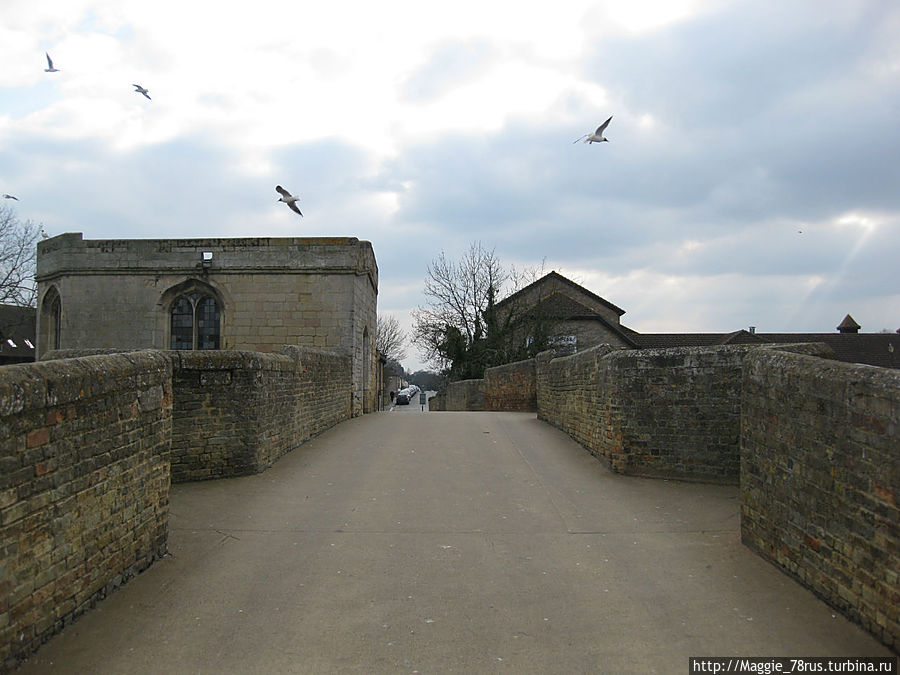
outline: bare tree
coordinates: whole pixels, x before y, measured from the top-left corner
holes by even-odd
[[[449,261],[443,252],[428,267],[424,290],[427,304],[413,311],[415,341],[428,361],[453,379],[483,377],[484,368],[528,357],[541,344],[528,339],[542,325],[529,308],[506,300],[502,311],[495,306],[504,291],[514,292],[536,280],[543,272],[544,262],[538,267],[517,268],[513,266],[506,270],[493,250],[487,250],[479,243],[472,244],[459,262]]]
[[[473,243],[458,262],[450,261],[443,252],[428,266],[424,289],[427,304],[413,311],[415,335],[414,340],[427,360],[445,370],[466,361],[465,355],[486,336],[489,310],[509,277],[493,250],[487,250],[479,243]],[[478,370],[479,366],[473,362],[472,368],[461,369],[455,374],[461,377],[467,376]]]
[[[399,362],[406,357],[405,344],[407,340],[406,333],[400,328],[399,323],[393,315],[378,315],[377,320],[375,338],[376,349],[384,356],[386,360]]]
[[[9,304],[21,306],[34,306],[36,301],[36,288],[34,279],[36,254],[36,245],[40,235],[40,228],[31,221],[20,222],[13,208],[6,205],[0,205],[0,304]]]

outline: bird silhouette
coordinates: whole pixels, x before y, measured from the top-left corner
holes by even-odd
[[[303,215],[299,208],[297,207],[296,203],[300,197],[291,195],[287,190],[280,186],[276,186],[275,189],[281,196],[277,201],[283,202],[287,204],[289,208],[297,213],[302,217]]]
[[[611,116],[591,134],[587,134],[577,139],[572,143],[576,143],[583,140],[584,143],[603,142],[608,142],[609,139],[606,138],[602,135],[613,117]]]
[[[49,67],[45,68],[45,72],[59,72],[59,70],[54,67],[51,57],[50,58],[49,53],[45,52],[45,54]]]
[[[138,84],[132,84],[135,88],[135,92],[141,94],[149,100],[152,100],[147,89]]]
[[[19,201],[18,198],[13,195],[7,194],[3,194],[3,198],[8,199],[12,199],[14,200]]]

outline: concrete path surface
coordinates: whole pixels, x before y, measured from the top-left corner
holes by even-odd
[[[171,497],[170,556],[153,565],[41,648],[20,670],[21,674],[42,673],[687,673],[689,656],[890,656],[887,649],[739,543],[738,488],[616,476],[564,434],[524,413],[380,413],[346,422],[290,453],[264,473],[253,477],[173,486]]]

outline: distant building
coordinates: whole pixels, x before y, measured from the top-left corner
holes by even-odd
[[[861,327],[848,315],[837,328],[838,332],[822,333],[763,333],[741,330],[730,333],[679,333],[635,334],[635,340],[641,348],[654,348],[735,344],[785,344],[807,342],[819,342],[828,345],[834,352],[836,359],[850,363],[857,363],[889,368],[900,368],[900,333],[858,333]]]
[[[620,319],[624,310],[554,271],[497,303],[497,311],[512,311],[529,313],[546,321],[551,337],[551,343],[562,353],[582,350],[603,343],[625,348],[637,349],[738,344],[821,342],[832,348],[838,360],[892,368],[900,368],[900,335],[893,333],[860,333],[861,326],[848,314],[836,328],[837,332],[825,333],[757,333],[755,329],[734,331],[729,333],[639,333],[621,324]]]
[[[35,358],[36,310],[32,307],[23,307],[8,305],[0,305],[0,365],[7,364],[33,362]]]
[[[71,232],[38,243],[36,280],[38,284],[37,349],[38,359],[53,349],[226,349],[278,352],[285,345],[302,345],[351,356],[354,388],[352,407],[354,415],[374,410],[377,402],[377,359],[374,344],[378,279],[378,271],[371,243],[353,238],[269,238],[158,240],[84,240],[81,234]]]
[[[542,323],[549,334],[550,343],[558,351],[564,353],[580,351],[594,345],[606,343],[623,347],[636,347],[631,331],[620,324],[620,318],[626,311],[556,272],[553,271],[509,296],[496,304],[496,311],[503,316],[510,312],[529,318],[529,324]]]

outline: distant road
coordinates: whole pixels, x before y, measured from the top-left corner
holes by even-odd
[[[419,402],[419,395],[416,394],[413,401],[407,405],[400,405],[388,406],[387,411],[397,413],[423,412],[422,406]],[[428,401],[438,392],[435,391],[427,391],[426,394]],[[424,411],[429,411],[428,402],[426,402]]]

